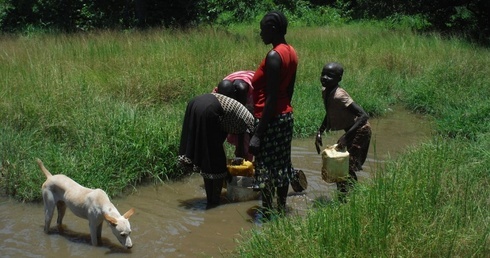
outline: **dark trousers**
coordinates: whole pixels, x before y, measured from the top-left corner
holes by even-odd
[[[356,172],[362,170],[362,166],[366,160],[369,148],[370,143],[371,135],[372,134],[370,124],[367,122],[365,125],[357,129],[356,133],[350,139],[346,139],[347,143],[347,150],[349,153],[349,172],[350,178],[346,181],[337,183],[337,188],[340,193],[339,197],[341,201],[345,201],[345,195],[349,190],[350,187],[351,189],[356,181],[357,183],[357,177]]]

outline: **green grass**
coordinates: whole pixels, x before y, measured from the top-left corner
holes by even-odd
[[[247,233],[247,241],[240,244],[239,253],[242,257],[417,257],[484,257],[488,255],[489,220],[488,197],[490,192],[488,188],[489,180],[488,169],[490,159],[482,160],[474,158],[482,154],[488,157],[488,149],[472,148],[464,145],[464,141],[455,140],[449,142],[441,139],[410,150],[402,157],[389,163],[386,169],[377,174],[371,185],[359,185],[357,189],[351,193],[347,204],[331,203],[317,205],[306,217],[288,217],[283,220],[272,221],[268,226]]]
[[[319,204],[304,218],[290,217],[268,223],[258,231],[249,232],[237,251],[238,255],[246,257],[440,257],[486,257],[489,252],[489,193],[490,130],[489,109],[490,81],[490,51],[456,39],[444,39],[435,34],[417,35],[407,30],[393,30],[370,24],[352,24],[327,27],[291,27],[286,38],[296,48],[300,61],[294,98],[296,137],[311,135],[315,132],[324,114],[320,93],[319,75],[324,64],[331,61],[341,62],[346,67],[342,85],[371,116],[381,116],[392,105],[402,105],[411,110],[429,115],[437,122],[435,138],[411,150],[378,171],[372,184],[361,184],[349,197],[349,202],[343,206],[336,203]],[[4,193],[21,201],[35,201],[41,198],[39,189],[44,177],[35,164],[35,158],[41,158],[52,173],[64,173],[86,186],[103,188],[112,196],[123,194],[145,180],[156,182],[182,176],[175,162],[185,102],[193,96],[208,92],[228,73],[243,69],[255,69],[270,47],[262,44],[258,36],[258,26],[237,26],[227,31],[219,28],[200,28],[183,31],[171,30],[149,30],[142,32],[118,32],[104,31],[85,34],[61,35],[39,35],[0,38],[0,188]]]

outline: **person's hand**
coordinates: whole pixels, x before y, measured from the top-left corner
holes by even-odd
[[[346,143],[345,134],[343,135],[338,139],[336,148],[339,150],[344,148],[346,147]]]
[[[260,138],[255,135],[250,139],[249,146],[249,150],[248,148],[249,153],[253,154],[255,156],[257,155],[260,149],[260,145],[261,143]]]
[[[231,164],[234,165],[242,165],[244,161],[244,158],[239,157],[235,157],[232,161]]]
[[[315,146],[318,154],[320,154],[321,147],[320,149],[321,145],[322,147],[322,142],[321,133],[319,132],[318,131],[316,137],[315,142]]]

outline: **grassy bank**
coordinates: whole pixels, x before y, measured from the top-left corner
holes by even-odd
[[[289,216],[282,220],[271,221],[268,225],[243,234],[247,240],[242,242],[238,249],[241,257],[479,257],[488,257],[490,228],[488,191],[489,175],[488,168],[490,164],[488,146],[469,146],[466,140],[448,141],[439,139],[410,150],[402,157],[389,163],[385,170],[378,173],[371,185],[360,185],[350,194],[348,203],[319,203],[305,217]]]
[[[431,141],[409,150],[398,159],[390,161],[384,169],[379,170],[371,185],[360,185],[351,193],[347,204],[331,203],[319,203],[305,218],[292,216],[270,222],[265,226],[244,234],[245,238],[238,249],[239,256],[244,257],[487,257],[490,253],[490,211],[489,207],[490,159],[490,121],[488,117],[490,104],[486,96],[490,93],[489,61],[490,53],[487,49],[474,48],[456,39],[442,40],[436,35],[420,36],[360,26],[353,28],[318,29],[301,32],[303,38],[312,35],[307,41],[309,58],[341,60],[347,67],[347,77],[343,83],[372,115],[382,113],[386,103],[399,103],[416,112],[428,114],[435,118],[437,124],[436,135]],[[307,62],[314,67],[321,65]]]
[[[355,24],[346,26],[314,28],[290,28],[286,38],[297,50],[300,60],[294,99],[296,137],[310,135],[315,132],[324,112],[320,97],[319,77],[322,66],[328,61],[338,61],[344,64],[346,70],[342,84],[372,116],[380,115],[393,104],[401,104],[412,110],[430,115],[436,119],[438,136],[432,141],[412,150],[379,172],[372,185],[360,186],[346,205],[320,205],[305,219],[290,218],[270,223],[259,232],[251,232],[250,240],[242,243],[239,252],[242,256],[333,257],[407,256],[412,257],[439,256],[484,257],[489,251],[489,188],[490,106],[487,99],[490,94],[490,54],[488,50],[476,47],[456,39],[444,40],[436,35],[419,36],[407,31],[395,31],[367,24]],[[44,35],[24,37],[5,37],[0,39],[0,187],[4,193],[23,201],[39,200],[43,176],[35,164],[35,157],[40,157],[53,173],[65,173],[83,185],[103,188],[112,196],[120,194],[144,180],[160,181],[181,176],[174,164],[185,102],[192,96],[208,92],[228,73],[244,69],[254,70],[269,48],[263,45],[258,37],[258,27],[239,27],[229,31],[210,28],[185,31],[161,30],[119,33],[114,32],[68,35]]]

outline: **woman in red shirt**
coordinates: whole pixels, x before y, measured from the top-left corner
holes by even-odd
[[[255,133],[250,141],[249,150],[255,157],[255,176],[262,193],[262,204],[267,218],[273,211],[273,198],[277,192],[277,210],[280,214],[285,212],[288,189],[290,181],[295,173],[291,161],[291,144],[293,133],[293,109],[291,102],[294,89],[298,60],[296,52],[292,46],[288,44],[285,39],[288,23],[284,14],[274,11],[266,14],[260,22],[260,35],[265,45],[272,44],[273,48],[267,54],[256,71],[252,80],[253,87],[254,115],[257,125]]]

